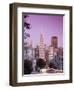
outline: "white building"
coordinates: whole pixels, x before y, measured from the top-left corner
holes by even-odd
[[[49,61],[53,59],[54,57],[54,47],[50,46],[49,47],[48,53]]]

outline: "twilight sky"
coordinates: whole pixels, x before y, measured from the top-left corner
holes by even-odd
[[[51,37],[53,36],[57,36],[58,38],[58,45],[59,47],[63,47],[63,16],[57,15],[41,15],[29,14],[29,17],[27,17],[27,23],[28,21],[31,25],[31,29],[30,30],[26,30],[29,34],[30,32],[30,38],[27,40],[31,41],[32,39],[33,46],[39,45],[40,39],[40,34],[42,33],[44,38],[44,42],[47,46],[51,45]]]

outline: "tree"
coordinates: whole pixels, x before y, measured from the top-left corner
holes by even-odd
[[[46,66],[46,63],[43,59],[39,58],[36,63],[36,66],[37,70],[41,71],[39,70],[43,68]]]
[[[29,23],[25,20],[24,23],[24,27],[25,25],[26,29],[30,29],[30,23]],[[27,19],[25,18],[30,17],[28,15],[24,15],[24,19]]]
[[[24,50],[26,59],[29,59],[27,58],[28,56],[28,43],[27,38],[31,37],[30,36],[30,34],[25,31],[29,29],[30,29],[30,23],[27,22],[26,18],[30,17],[28,15],[24,15]]]
[[[57,70],[62,70],[63,68],[63,59],[61,58],[57,55],[58,56],[56,56],[50,61],[49,66],[50,68],[59,69]]]
[[[24,74],[31,74],[32,70],[33,72],[32,61],[26,59],[25,61],[24,59]]]
[[[28,15],[24,15],[24,28],[25,26],[24,33],[24,38],[26,39],[31,36],[30,35],[29,33],[26,33],[26,30],[30,29],[30,22],[29,24],[26,20],[26,18],[30,17]]]

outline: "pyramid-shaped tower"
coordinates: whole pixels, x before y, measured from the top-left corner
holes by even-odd
[[[39,58],[46,60],[45,59],[45,49],[44,40],[42,32],[40,35],[40,39],[39,52]]]

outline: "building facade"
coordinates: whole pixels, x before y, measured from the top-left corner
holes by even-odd
[[[40,34],[40,39],[39,52],[39,58],[46,60],[45,59],[45,46],[44,41],[43,34]]]
[[[51,38],[51,43],[52,47],[57,48],[58,48],[58,37],[54,36]]]
[[[49,60],[50,62],[54,57],[54,47],[53,46],[49,46],[48,50],[48,54]]]

